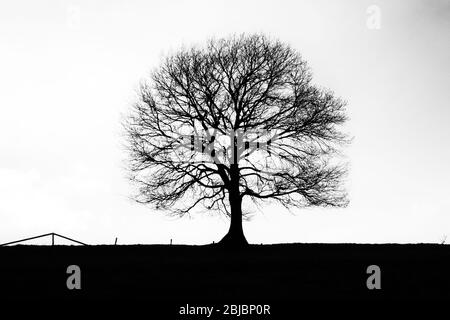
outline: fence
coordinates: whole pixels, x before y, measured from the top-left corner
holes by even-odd
[[[75,243],[83,245],[88,245],[84,243],[67,237],[60,235],[56,233],[47,233],[49,234],[45,234],[33,237],[22,239],[6,243],[0,244],[0,246],[5,246],[13,244],[15,244],[23,242],[30,240],[51,236],[52,244],[53,247],[55,244],[55,236],[58,237],[71,241]]]

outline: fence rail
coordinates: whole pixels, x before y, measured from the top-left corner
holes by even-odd
[[[89,245],[82,242],[63,236],[56,233],[47,233],[49,234],[45,234],[37,236],[27,238],[14,241],[6,243],[0,244],[0,246],[5,246],[18,243],[24,242],[30,240],[41,238],[49,236],[53,237],[52,238],[52,245],[53,247],[55,243],[54,241],[56,236],[82,245]]]

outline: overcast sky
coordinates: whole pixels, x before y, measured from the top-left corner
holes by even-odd
[[[0,243],[49,232],[56,232],[91,244],[113,243],[116,236],[119,243],[168,243],[172,237],[174,243],[202,244],[220,240],[229,227],[225,217],[192,214],[192,218],[174,219],[128,200],[133,190],[126,179],[120,120],[134,100],[137,86],[160,61],[164,55],[180,47],[202,42],[212,36],[226,36],[232,33],[263,32],[290,44],[301,53],[312,69],[315,83],[329,88],[348,102],[349,123],[347,129],[355,139],[346,152],[350,167],[348,186],[350,205],[344,209],[294,209],[290,213],[276,206],[265,206],[244,228],[248,241],[254,243],[301,242],[438,242],[446,235],[450,236],[450,107],[449,73],[450,2],[446,0],[348,1],[110,1],[11,1],[0,2]]]

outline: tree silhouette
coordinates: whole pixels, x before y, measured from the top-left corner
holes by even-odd
[[[136,200],[176,215],[184,215],[200,205],[211,211],[218,211],[230,217],[230,229],[220,243],[239,246],[247,244],[241,223],[248,215],[242,210],[243,202],[251,200],[256,203],[267,200],[274,200],[286,207],[327,206],[344,206],[348,203],[341,179],[347,170],[335,160],[342,145],[348,142],[347,137],[339,128],[346,121],[345,102],[335,97],[332,92],[315,86],[311,82],[311,72],[299,54],[288,45],[260,34],[252,35],[244,34],[223,39],[210,39],[205,46],[181,50],[165,58],[160,67],[152,72],[150,79],[141,85],[138,98],[124,124],[128,139],[130,176],[137,186]]]

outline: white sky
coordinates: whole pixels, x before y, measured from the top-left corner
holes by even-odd
[[[211,36],[225,36],[235,32],[264,32],[289,43],[301,53],[314,72],[316,83],[329,88],[348,101],[349,122],[348,129],[355,139],[346,152],[351,165],[348,186],[351,203],[347,209],[295,209],[289,213],[278,207],[266,207],[244,226],[248,240],[253,243],[302,242],[437,242],[445,235],[450,235],[450,149],[449,69],[450,4],[449,0],[344,1],[83,1],[10,1],[0,2],[0,243],[43,233],[55,232],[92,244],[113,243],[116,236],[119,243],[168,243],[172,237],[174,243],[202,244],[220,240],[228,228],[228,221],[223,217],[200,214],[177,220],[128,200],[132,189],[125,177],[123,162],[126,155],[122,147],[120,117],[131,105],[137,85],[159,61],[164,54],[181,46],[201,42]],[[372,16],[365,10],[371,5],[377,5],[381,13],[380,29],[369,29],[366,21]]]

